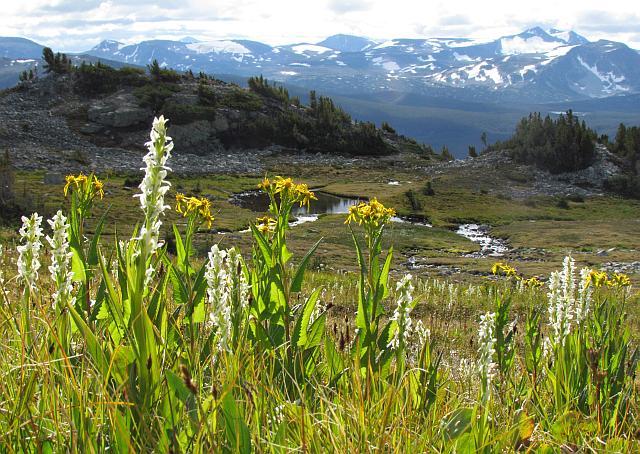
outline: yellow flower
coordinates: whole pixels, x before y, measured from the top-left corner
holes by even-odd
[[[618,273],[614,273],[612,279],[608,281],[609,286],[622,287],[630,286],[631,284],[630,279],[626,274]]]
[[[295,188],[295,184],[291,178],[284,178],[280,176],[276,176],[274,180],[275,186],[275,193],[280,193],[286,190],[290,190]]]
[[[267,178],[265,177],[262,182],[258,184],[258,188],[261,189],[267,190],[271,188],[271,181]]]
[[[361,202],[356,205],[350,206],[349,213],[345,221],[345,224],[349,224],[352,222],[358,222],[358,224],[364,224],[370,227],[377,227],[387,223],[395,214],[395,210],[391,208],[387,208],[375,198],[368,202],[369,203]]]
[[[88,181],[88,177],[81,172],[78,176],[69,175],[65,177],[66,183],[64,187],[64,194],[66,198],[69,188],[73,183],[77,189],[82,188]]]
[[[268,216],[264,216],[256,219],[256,227],[261,233],[265,235],[273,231],[274,231],[276,224],[276,220]]]
[[[93,178],[93,187],[94,191],[96,191],[100,197],[100,199],[103,199],[104,195],[104,183],[98,179],[96,175],[94,173]]]
[[[523,282],[524,286],[530,288],[539,288],[543,286],[543,282],[538,279],[538,278],[534,276],[528,279],[524,279]]]
[[[207,198],[188,197],[181,193],[177,193],[176,196],[176,212],[183,215],[185,217],[193,213],[195,215],[199,216],[203,221],[207,223],[208,228],[211,228],[212,224],[215,219],[211,213],[211,203]]]
[[[519,277],[515,268],[508,265],[508,264],[501,262],[495,262],[491,269],[492,274],[497,275],[503,275],[507,277],[515,277],[517,280]]]
[[[586,287],[592,283],[596,288],[602,287],[604,285],[609,285],[609,280],[607,274],[604,272],[600,272],[592,270],[589,274],[589,276],[585,286]]]
[[[305,184],[296,184],[295,189],[296,197],[301,207],[305,205],[309,208],[310,206],[310,200],[318,200],[314,193],[307,188],[309,187]]]

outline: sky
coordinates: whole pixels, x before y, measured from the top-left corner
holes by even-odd
[[[0,0],[2,11],[0,18],[0,36],[21,36],[51,47],[56,51],[77,52],[90,49],[105,38],[132,44],[147,39],[178,39],[188,36],[202,40],[213,39],[251,39],[273,45],[307,42],[315,43],[333,34],[344,33],[376,39],[446,37],[461,37],[490,40],[501,36],[518,33],[533,26],[576,31],[591,40],[606,39],[623,42],[640,50],[640,8],[634,0],[562,0],[508,1],[476,0],[161,0]]]

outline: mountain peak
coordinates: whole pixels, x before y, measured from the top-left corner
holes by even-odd
[[[191,44],[200,42],[200,40],[190,36],[185,36],[178,41],[185,44]]]
[[[317,43],[317,45],[325,47],[342,52],[359,52],[376,43],[373,41],[366,38],[352,35],[342,34],[337,34],[329,37],[322,41]]]
[[[93,48],[92,47],[91,51],[96,52],[102,52],[104,53],[115,52],[121,49],[125,45],[118,41],[105,39]]]

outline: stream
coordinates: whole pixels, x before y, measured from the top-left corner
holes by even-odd
[[[366,199],[339,196],[316,190],[315,194],[318,200],[314,200],[310,207],[305,207],[294,206],[291,214],[293,219],[290,223],[290,227],[318,220],[320,214],[347,214],[352,205]],[[480,251],[464,255],[467,257],[499,257],[505,254],[509,249],[505,240],[489,236],[489,226],[474,224],[463,224],[454,232],[480,245]],[[231,199],[231,203],[258,213],[267,212],[269,204],[269,198],[267,194],[257,191],[250,191],[234,195]],[[409,224],[429,228],[433,226],[422,218],[416,217],[404,217],[394,216],[391,220],[396,223]]]

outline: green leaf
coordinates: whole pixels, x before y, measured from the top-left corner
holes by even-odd
[[[96,225],[92,239],[90,245],[88,253],[87,261],[89,266],[94,266],[98,265],[99,261],[98,248],[100,239],[104,225],[109,209],[107,209],[100,218]]]
[[[472,427],[471,424],[473,416],[473,408],[459,408],[451,413],[449,417],[445,418],[442,425],[444,435],[449,440],[454,440],[460,437],[464,434],[470,432]]]
[[[321,237],[309,250],[300,263],[292,281],[290,288],[290,292],[300,292],[302,285],[305,271],[308,264],[309,260],[323,239]]]
[[[77,282],[83,282],[86,280],[85,265],[84,265],[82,252],[75,246],[71,246],[72,256],[72,264],[73,280]]]
[[[266,239],[263,234],[258,231],[256,227],[251,223],[250,226],[253,236],[257,243],[265,261],[271,268],[273,260],[272,254],[272,250]]]
[[[86,344],[87,350],[93,361],[95,366],[100,374],[103,381],[106,382],[109,377],[109,363],[110,365],[108,351],[105,353],[102,348],[98,339],[75,309],[69,304],[66,305],[76,325],[83,336]]]
[[[319,294],[322,288],[318,288],[311,294],[303,306],[302,310],[297,319],[294,328],[292,336],[292,344],[298,347],[306,347],[308,339],[308,331],[309,322],[315,308]]]
[[[227,392],[223,398],[221,404],[224,417],[227,439],[231,446],[233,452],[239,452],[243,454],[249,454],[251,451],[251,441],[249,429],[241,415],[234,398],[231,392]]]
[[[169,388],[180,401],[186,404],[191,392],[187,387],[182,379],[170,369],[165,370],[167,382]]]
[[[391,247],[388,253],[377,283],[377,295],[380,300],[388,297],[389,293],[388,283],[388,279],[393,255],[393,247]]]
[[[185,272],[184,266],[186,254],[183,242],[180,233],[176,224],[173,224],[173,230],[175,239],[175,243],[177,259],[176,261],[180,271]]]
[[[306,348],[311,348],[319,346],[325,333],[325,329],[327,316],[327,312],[324,312],[312,323],[308,331],[308,337],[306,345]]]

